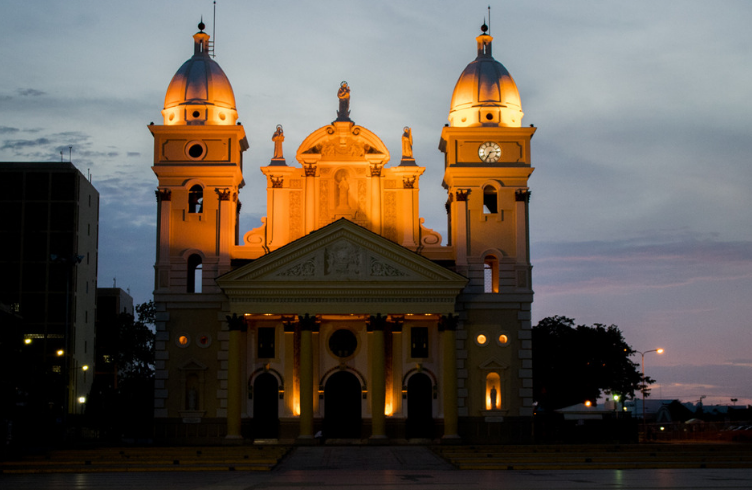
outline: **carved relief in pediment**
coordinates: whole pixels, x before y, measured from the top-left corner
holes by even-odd
[[[325,248],[325,257],[324,276],[331,275],[349,277],[358,277],[362,276],[362,254],[360,248],[347,241],[339,241]]]
[[[370,259],[370,276],[395,277],[406,276],[407,274],[400,270],[372,256]]]
[[[312,257],[307,260],[292,267],[277,274],[277,276],[290,277],[308,277],[315,276],[316,272],[316,264],[315,257]]]

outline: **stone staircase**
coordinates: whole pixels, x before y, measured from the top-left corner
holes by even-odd
[[[637,444],[633,445],[547,445],[523,446],[436,446],[431,449],[458,469],[467,470],[540,470],[623,469],[694,468],[752,468],[752,444]]]
[[[56,450],[42,455],[26,456],[22,458],[0,462],[0,473],[6,474],[23,473],[65,473],[122,472],[181,471],[271,471],[290,450],[290,446],[229,446],[227,447],[149,447],[103,448],[79,450]]]

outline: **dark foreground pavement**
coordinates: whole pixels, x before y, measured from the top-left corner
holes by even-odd
[[[526,471],[458,470],[424,446],[372,447],[366,446],[326,447],[298,447],[272,471],[178,472],[138,472],[35,474],[0,475],[0,490],[58,489],[85,490],[94,489],[117,490],[244,490],[267,489],[277,490],[330,488],[338,490],[362,488],[433,489],[500,489],[541,490],[564,489],[593,490],[610,489],[682,489],[686,490],[725,489],[752,490],[752,469],[707,469],[554,470]]]

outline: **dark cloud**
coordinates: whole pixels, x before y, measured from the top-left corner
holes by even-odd
[[[15,133],[19,131],[19,128],[3,126],[0,126],[0,134],[2,134]]]
[[[29,88],[27,89],[18,89],[18,94],[22,96],[30,96],[35,97],[45,95],[46,93],[42,91],[34,89]]]
[[[25,148],[31,148],[40,146],[44,145],[48,145],[52,142],[47,138],[42,137],[35,140],[5,140],[2,146],[0,146],[0,150],[9,150],[18,151]]]
[[[555,294],[595,291],[604,292],[629,288],[658,288],[684,285],[703,280],[731,281],[744,277],[752,277],[752,241],[721,241],[713,234],[699,234],[686,230],[678,230],[672,235],[666,232],[620,240],[600,241],[534,243],[532,247],[533,262],[536,266],[535,277],[538,291]]]
[[[127,156],[130,157],[137,157],[141,156],[141,153],[139,152],[127,152]]]

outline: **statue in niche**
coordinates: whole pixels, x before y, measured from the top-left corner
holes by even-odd
[[[406,126],[403,128],[402,143],[402,159],[408,159],[413,158],[413,154],[412,147],[413,141],[411,128]]]
[[[494,384],[492,385],[490,393],[491,407],[492,410],[495,410],[497,407],[497,396],[498,394]]]
[[[274,154],[273,159],[278,160],[284,159],[283,154],[283,143],[285,138],[282,125],[277,125],[276,130],[272,137],[272,141],[274,142]]]
[[[337,121],[350,121],[349,116],[350,112],[349,108],[350,96],[350,89],[346,81],[342,81],[340,87],[338,91],[337,96],[339,100],[339,109],[337,113]]]
[[[339,170],[335,175],[335,179],[337,183],[337,197],[336,201],[338,209],[350,209],[349,198],[349,192],[350,186],[348,180],[348,174],[346,170]]]

